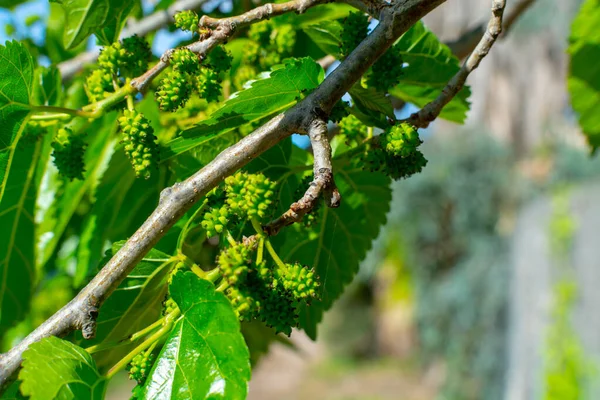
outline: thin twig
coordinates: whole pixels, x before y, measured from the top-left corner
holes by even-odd
[[[506,0],[492,0],[492,15],[488,23],[487,28],[476,47],[457,73],[451,79],[436,99],[426,105],[419,111],[413,114],[408,118],[408,122],[418,127],[427,127],[429,123],[436,119],[446,104],[448,104],[459,92],[463,87],[467,78],[472,71],[476,69],[482,60],[489,52],[491,48],[502,31],[502,18]]]
[[[276,219],[263,227],[264,231],[270,236],[275,235],[284,227],[292,224],[301,221],[303,217],[315,207],[322,195],[324,198],[325,202],[328,207],[337,207],[340,205],[341,197],[334,181],[332,164],[331,159],[331,148],[327,134],[328,131],[326,122],[317,118],[310,127],[308,132],[313,150],[314,157],[313,180],[304,194],[302,198],[292,204],[289,209]]]
[[[469,55],[475,48],[481,37],[484,33],[487,25],[483,23],[462,34],[459,38],[447,44],[455,55],[460,59],[463,59]],[[506,15],[503,19],[503,31],[500,37],[501,38],[505,37],[508,32],[525,11],[536,1],[534,0],[521,0],[514,6],[507,11]]]

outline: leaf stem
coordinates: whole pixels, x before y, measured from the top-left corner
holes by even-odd
[[[218,268],[216,268],[205,273],[205,278],[203,279],[206,279],[213,283],[215,283],[219,278],[221,276],[219,271]]]
[[[260,236],[257,251],[257,256],[256,263],[257,265],[261,263],[262,263],[264,255],[264,243],[265,239],[264,236]]]
[[[45,106],[34,106],[30,109],[35,113],[44,114],[45,119],[66,119],[72,116],[75,116],[87,118],[96,118],[93,113],[81,110],[77,110],[63,107],[51,106]]]
[[[273,259],[277,265],[279,267],[284,270],[288,270],[285,264],[278,255],[272,245],[268,237],[266,238],[265,239],[265,244],[268,251]]]
[[[129,340],[132,341],[138,340],[140,338],[146,335],[150,332],[163,325],[165,322],[166,317],[163,317],[145,328],[131,335],[130,336]]]
[[[208,200],[205,199],[203,203],[199,206],[185,224],[179,235],[177,245],[177,250],[181,251],[186,238],[190,230],[190,226],[196,218],[204,209],[207,204]]]
[[[225,230],[226,236],[226,237],[228,241],[231,246],[235,246],[237,243],[231,234],[229,230]]]
[[[182,314],[178,308],[165,318],[165,323],[163,327],[157,331],[133,350],[124,357],[107,372],[106,376],[109,380],[118,372],[126,367],[134,357],[151,346],[168,333],[172,328],[174,320]]]

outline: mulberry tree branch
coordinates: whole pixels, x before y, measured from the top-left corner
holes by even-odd
[[[221,153],[212,161],[188,179],[162,191],[159,203],[154,211],[144,223],[81,292],[70,302],[47,320],[8,352],[0,356],[0,386],[5,387],[21,364],[23,353],[30,344],[52,335],[63,336],[74,330],[80,329],[86,338],[94,337],[95,321],[102,304],[130,272],[177,221],[201,198],[224,179],[294,132],[301,133],[317,132],[315,125],[316,116],[329,114],[334,105],[368,69],[394,42],[403,32],[446,0],[403,0],[382,9],[379,25],[321,84],[317,89],[296,105],[268,122]],[[297,2],[306,4],[306,0]]]
[[[476,47],[464,63],[461,68],[451,79],[436,99],[426,105],[419,111],[411,115],[408,119],[409,122],[418,127],[427,127],[429,123],[436,119],[446,104],[448,104],[459,92],[463,88],[467,78],[472,71],[476,69],[482,60],[488,53],[502,31],[502,18],[504,9],[506,4],[506,0],[492,0],[492,15],[488,23],[487,28]]]
[[[314,157],[313,180],[304,194],[302,198],[292,204],[289,209],[278,218],[265,226],[263,228],[269,236],[275,235],[284,227],[300,221],[309,212],[316,206],[322,195],[327,206],[334,208],[340,206],[341,196],[334,182],[331,158],[332,153],[328,135],[327,123],[321,119],[315,119],[309,128],[308,133],[313,150]]]
[[[460,37],[454,41],[447,44],[455,55],[460,59],[462,59],[469,55],[475,48],[481,37],[484,33],[486,29],[486,24],[481,24],[466,32]],[[522,15],[526,11],[534,4],[535,0],[521,0],[506,12],[507,15],[503,18],[503,26],[501,38],[505,37],[505,36],[515,23]]]

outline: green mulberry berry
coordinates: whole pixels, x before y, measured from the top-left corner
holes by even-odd
[[[132,359],[129,365],[129,376],[131,380],[135,380],[140,384],[144,382],[152,367],[154,362],[154,356],[152,353],[146,354],[145,352],[138,354]]]
[[[234,286],[245,280],[252,262],[252,252],[249,247],[242,244],[237,244],[222,250],[218,257],[217,262],[219,270],[224,280],[230,285]]]
[[[207,63],[215,72],[219,73],[228,71],[231,67],[232,62],[233,58],[230,53],[226,50],[224,46],[216,46],[209,54]]]
[[[168,73],[166,77],[162,79],[158,88],[155,93],[156,98],[159,104],[160,109],[164,111],[174,111],[185,104],[191,93],[187,75],[177,70],[173,70]]]
[[[212,208],[204,214],[203,219],[201,225],[206,232],[207,237],[212,237],[222,233],[227,226],[228,222],[229,222],[230,212],[229,208],[225,205],[218,208]]]
[[[84,155],[87,144],[78,136],[73,134],[69,128],[61,128],[58,132],[54,140],[51,145],[54,150],[52,153],[53,161],[60,174],[71,180],[76,179],[83,179],[84,165]]]
[[[196,84],[197,90],[200,96],[205,99],[209,102],[218,101],[218,99],[221,94],[221,83],[218,76],[218,73],[211,69],[207,68],[202,68],[200,72],[196,77]]]
[[[143,39],[135,35],[122,41],[113,43],[109,46],[103,48],[98,58],[98,63],[101,68],[116,76],[125,77],[134,77],[143,73],[147,68],[151,56],[151,52],[148,43]]]
[[[110,73],[103,69],[95,69],[86,79],[85,87],[86,93],[91,102],[95,102],[99,101],[105,98],[108,92],[112,92],[114,88],[112,78]]]
[[[118,120],[123,136],[122,142],[124,145],[124,149],[138,177],[145,177],[147,180],[151,175],[151,168],[156,168],[159,160],[159,150],[154,131],[149,122],[143,115],[135,110],[124,110],[123,115]]]
[[[227,196],[227,203],[233,212],[248,219],[256,218],[260,220],[267,216],[267,211],[269,210],[273,200],[276,183],[271,181],[262,174],[250,174],[239,172],[236,175],[228,177],[225,181]]]
[[[250,321],[258,315],[258,311],[260,307],[260,303],[256,300],[252,294],[242,288],[239,289],[231,287],[227,289],[226,296],[229,300],[237,316],[240,321]]]
[[[296,304],[289,294],[284,291],[277,288],[272,288],[264,293],[260,303],[260,317],[265,324],[275,329],[276,333],[281,332],[289,336],[292,332],[292,328],[297,326],[298,322],[298,314],[296,308]]]
[[[121,66],[121,75],[125,77],[135,77],[141,75],[148,69],[148,64],[152,57],[152,53],[148,42],[144,39],[136,35],[131,36],[122,40],[122,47],[125,51],[126,57]]]
[[[273,31],[273,22],[268,20],[267,20],[254,24],[251,26],[248,32],[248,37],[256,42],[263,47],[267,47],[271,42],[271,35]]]
[[[184,73],[189,73],[194,74],[198,72],[200,68],[199,59],[197,55],[190,50],[186,48],[175,49],[171,55],[171,63],[174,68]]]
[[[381,136],[381,145],[387,153],[393,156],[399,156],[406,157],[413,153],[422,142],[419,137],[417,130],[409,124],[404,123],[399,125],[394,126],[382,135]]]
[[[343,57],[347,57],[367,36],[368,32],[369,21],[367,15],[359,12],[351,12],[343,23],[343,29],[341,35],[341,45],[340,52]]]
[[[189,31],[193,33],[198,32],[199,28],[199,19],[197,14],[193,11],[188,10],[184,11],[178,13],[174,15],[175,26],[183,31]]]
[[[166,316],[171,314],[177,310],[178,306],[176,302],[170,297],[168,297],[163,303],[163,315]]]
[[[402,74],[402,67],[403,61],[402,56],[399,50],[396,46],[394,46],[387,50],[376,62],[372,67],[372,72],[367,81],[367,85],[376,89],[382,92],[387,92],[394,87],[400,82],[400,78]]]
[[[291,293],[296,300],[303,300],[308,301],[312,298],[316,298],[318,293],[317,291],[319,284],[315,272],[311,269],[300,264],[296,263],[297,264],[286,264],[286,269],[284,270],[278,269],[278,283],[280,282],[284,290]]]
[[[276,35],[273,41],[275,47],[275,51],[279,54],[286,56],[290,55],[292,52],[296,42],[296,31],[292,25],[287,24],[276,27],[278,28],[275,31]]]
[[[367,136],[368,131],[368,127],[356,117],[351,114],[341,120],[338,125],[340,129],[340,134],[345,135],[347,145],[348,144],[356,144],[364,140]]]

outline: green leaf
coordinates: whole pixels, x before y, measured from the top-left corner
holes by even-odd
[[[165,160],[209,142],[232,130],[250,122],[254,122],[284,111],[294,105],[304,93],[316,88],[322,81],[324,77],[323,69],[312,59],[307,57],[299,59],[286,59],[281,67],[272,71],[266,78],[255,81],[250,88],[236,93],[225,102],[222,107],[215,111],[210,118],[202,122],[198,125],[182,132],[181,136],[166,144],[166,148],[161,155],[161,159]]]
[[[70,49],[76,46],[85,40],[92,34],[101,29],[114,18],[114,14],[111,9],[118,3],[114,0],[62,0],[61,3],[65,14],[66,20],[63,41],[65,48]]]
[[[210,282],[200,279],[191,272],[176,274],[170,287],[170,293],[182,312],[182,317],[175,325],[162,350],[143,388],[143,398],[160,399],[218,399],[237,400],[246,398],[248,382],[251,374],[248,349],[240,332],[240,324],[227,298],[221,293],[216,291]]]
[[[373,88],[364,88],[359,82],[350,89],[349,94],[351,95],[354,105],[352,110],[355,115],[365,123],[370,126],[376,126],[382,129],[387,129],[389,124],[385,117],[395,120],[394,110],[389,97]]]
[[[16,381],[12,383],[0,397],[0,400],[22,400],[26,399],[20,392],[19,388],[21,383],[20,381]]]
[[[278,24],[291,24],[298,27],[305,27],[309,25],[317,24],[324,21],[329,21],[344,18],[351,12],[356,10],[348,4],[331,4],[325,4],[310,8],[300,15],[292,13],[283,14],[283,15],[273,19]]]
[[[96,338],[90,341],[86,341],[86,345],[119,341],[142,329],[159,318],[167,289],[167,281],[172,265],[170,256],[155,249],[152,249],[103,304],[100,309],[97,324]],[[111,366],[135,347],[135,345],[120,346],[96,353],[94,357],[100,368]],[[114,244],[111,251],[106,254],[106,261],[122,247],[124,242]]]
[[[107,384],[107,380],[101,376],[92,357],[83,349],[67,341],[54,337],[49,337],[30,345],[28,349],[23,353],[23,362],[19,377],[22,381],[21,388],[22,393],[34,400],[65,399],[100,399],[104,397]]]
[[[35,183],[36,163],[40,157],[43,144],[39,140],[34,143],[19,143],[12,165],[12,171],[7,181],[5,194],[0,207],[0,337],[13,325],[24,318],[28,310],[36,278],[34,244],[34,216],[37,191]]]
[[[84,159],[86,168],[84,175],[84,180],[75,180],[67,183],[59,174],[53,164],[49,163],[41,188],[36,215],[41,221],[37,229],[38,257],[36,265],[40,268],[44,266],[55,250],[64,231],[84,196],[89,195],[93,196],[113,154],[118,140],[110,136],[116,123],[115,113],[110,113],[88,125],[86,121],[79,129],[95,133],[86,150]]]
[[[401,37],[396,44],[402,54],[403,62],[409,64],[402,69],[403,73],[399,84],[390,90],[390,94],[421,107],[435,99],[453,76],[460,69],[459,61],[447,46],[439,41],[435,35],[419,21]],[[442,110],[440,117],[454,122],[463,123],[470,105],[467,99],[470,95],[470,90],[466,85],[451,102]]]
[[[17,144],[21,136],[25,120],[30,110],[30,96],[32,92],[33,75],[35,66],[33,58],[27,50],[21,43],[14,41],[6,42],[5,46],[0,45],[0,204],[2,204],[3,195],[6,188],[6,184]]]
[[[573,22],[571,30],[569,51],[570,57],[570,63],[568,79],[568,88],[570,93],[572,106],[578,115],[580,125],[590,144],[594,151],[600,146],[600,32],[598,28],[600,24],[600,0],[586,0]]]
[[[343,28],[341,23],[337,21],[325,21],[317,24],[305,26],[303,30],[317,46],[327,54],[332,55],[337,58],[340,58],[340,39]]]
[[[123,1],[111,7],[109,14],[109,22],[107,22],[104,28],[96,33],[100,45],[105,46],[109,45],[118,40],[122,29],[130,13],[133,9],[135,5],[135,1]]]
[[[299,224],[295,224],[287,228],[285,233],[275,237],[277,241],[279,255],[288,262],[299,262],[314,268],[320,279],[322,292],[320,301],[311,301],[311,305],[300,310],[300,325],[312,339],[316,338],[316,328],[324,313],[342,293],[346,285],[351,282],[358,270],[359,264],[365,257],[381,227],[385,223],[391,200],[390,179],[382,174],[368,172],[361,169],[346,167],[341,169],[334,164],[336,183],[342,196],[340,208],[327,208],[323,205],[319,213],[318,224],[313,228],[308,229]]]
[[[58,105],[62,97],[62,86],[60,73],[58,69],[54,67],[47,68],[39,67],[35,71],[33,85],[32,102],[37,105]]]
[[[0,0],[0,7],[3,8],[13,8],[18,5],[23,3],[28,0]]]

